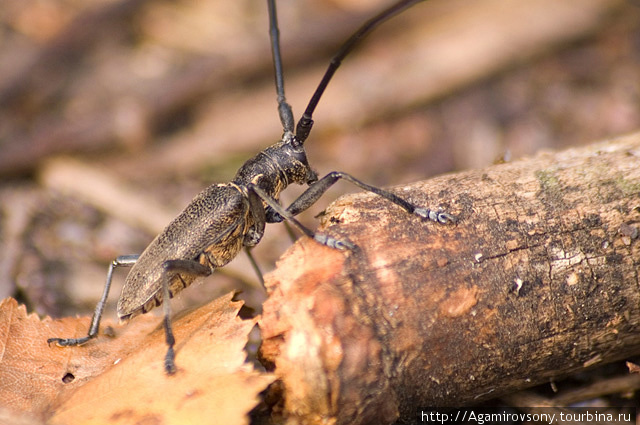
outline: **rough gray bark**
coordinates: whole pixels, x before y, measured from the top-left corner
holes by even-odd
[[[292,423],[390,423],[399,418],[413,421],[417,407],[471,404],[553,379],[573,372],[640,353],[639,228],[640,218],[640,133],[622,139],[557,153],[542,153],[534,157],[484,169],[454,174],[394,189],[417,204],[442,207],[460,217],[458,225],[446,227],[420,221],[375,196],[360,194],[343,197],[328,209],[321,230],[351,240],[360,248],[352,252],[337,252],[303,238],[287,252],[266,282],[270,294],[261,322],[264,341],[263,354],[282,381],[283,415]]]

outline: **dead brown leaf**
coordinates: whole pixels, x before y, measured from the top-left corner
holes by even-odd
[[[256,320],[241,320],[236,315],[242,303],[231,301],[232,294],[228,294],[174,321],[177,371],[174,376],[167,376],[162,368],[166,349],[163,330],[157,317],[139,316],[127,325],[113,326],[115,337],[102,335],[80,347],[49,347],[45,339],[56,336],[82,336],[88,328],[89,318],[40,319],[34,314],[28,315],[25,308],[12,299],[5,299],[0,304],[0,407],[48,421],[53,424],[100,423],[210,423],[241,424],[248,423],[247,413],[257,404],[259,394],[273,379],[270,375],[258,372],[245,362],[246,355],[243,349]]]

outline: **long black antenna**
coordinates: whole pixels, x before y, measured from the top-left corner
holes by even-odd
[[[379,25],[394,16],[408,8],[424,0],[400,0],[378,14],[366,22],[340,47],[338,51],[332,59],[320,83],[312,97],[304,113],[298,122],[296,128],[296,138],[300,144],[303,144],[310,132],[313,125],[312,115],[328,84],[344,58],[348,55],[359,42]],[[274,1],[270,0],[270,5]]]
[[[286,100],[284,92],[284,79],[280,47],[279,32],[275,0],[267,0],[268,4],[270,36],[276,87],[278,106],[278,112],[283,128],[284,134],[283,139],[293,137],[294,123],[292,108]]]

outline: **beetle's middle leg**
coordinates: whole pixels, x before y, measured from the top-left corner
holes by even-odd
[[[49,338],[47,341],[48,344],[55,343],[60,346],[71,346],[84,344],[91,339],[96,337],[98,333],[100,322],[106,303],[111,286],[113,270],[118,267],[132,267],[138,259],[140,255],[122,255],[113,260],[110,265],[108,271],[106,281],[102,295],[96,306],[92,319],[88,333],[85,337],[79,338]]]
[[[167,373],[171,374],[175,373],[175,353],[174,348],[175,342],[175,338],[173,334],[170,315],[171,315],[170,300],[171,295],[170,290],[170,285],[173,278],[176,277],[180,278],[180,274],[202,277],[210,275],[212,272],[211,268],[193,260],[167,260],[162,264],[163,270],[162,280],[163,300],[163,310],[164,316],[163,325],[165,332],[165,336],[168,349],[165,358],[164,366]]]

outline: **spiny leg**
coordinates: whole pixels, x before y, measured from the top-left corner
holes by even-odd
[[[355,245],[347,241],[342,241],[326,235],[316,233],[309,229],[297,220],[295,218],[290,212],[285,209],[258,186],[252,184],[247,187],[253,191],[277,214],[291,223],[296,228],[309,237],[320,243],[329,247],[342,250],[349,249],[354,249]]]
[[[167,374],[172,374],[176,372],[175,361],[175,353],[174,348],[175,342],[175,338],[173,334],[170,315],[171,315],[170,300],[170,285],[173,277],[181,274],[204,277],[210,275],[212,271],[209,267],[203,265],[198,262],[190,260],[167,260],[162,264],[163,270],[162,282],[163,296],[163,310],[164,316],[163,325],[165,332],[165,336],[168,347],[164,363],[165,370]]]
[[[118,257],[111,262],[108,271],[105,285],[101,299],[98,302],[95,309],[87,336],[80,338],[49,338],[47,341],[48,344],[55,343],[60,346],[71,346],[84,344],[91,339],[97,336],[99,329],[100,322],[106,303],[111,286],[113,270],[118,267],[132,267],[138,259],[140,255],[124,255]]]
[[[309,208],[312,205],[336,182],[340,179],[348,181],[364,190],[371,192],[386,199],[402,208],[407,212],[429,220],[443,224],[454,223],[456,220],[454,216],[444,211],[438,211],[427,208],[419,207],[400,197],[386,190],[369,185],[344,172],[333,171],[329,173],[321,179],[309,186],[286,210],[289,213],[294,216]],[[268,221],[280,221],[272,214],[267,217]]]

